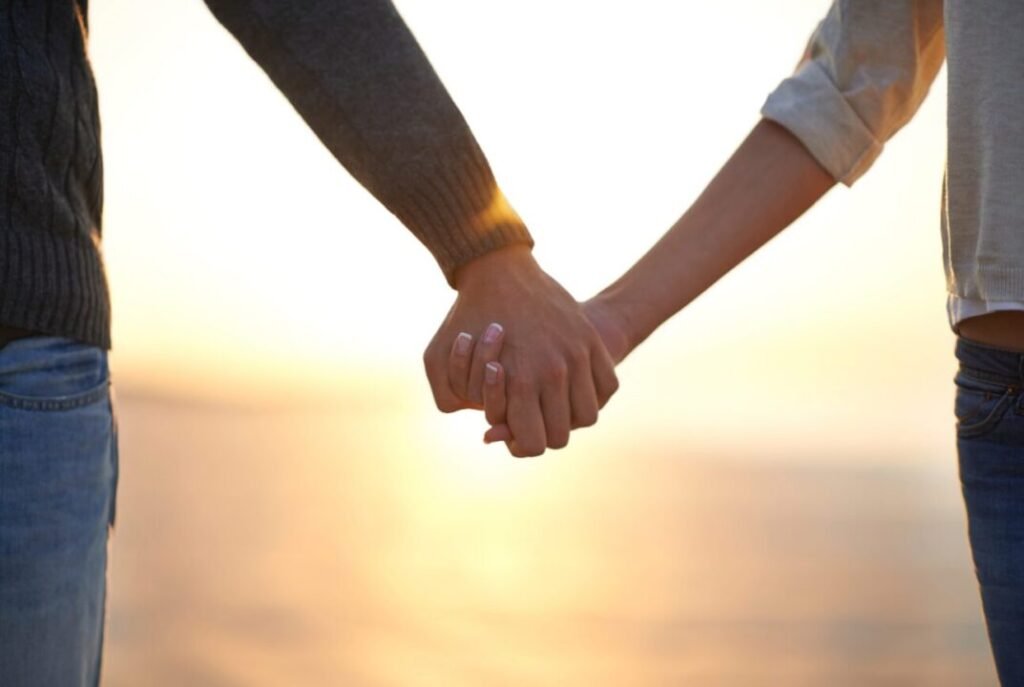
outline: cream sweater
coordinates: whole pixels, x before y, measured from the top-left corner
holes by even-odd
[[[947,161],[941,218],[950,323],[954,330],[966,318],[999,310],[1024,310],[1024,1],[1010,0],[835,0],[810,40],[804,62],[768,97],[761,114],[789,129],[836,179],[850,185],[872,165],[886,141],[914,115],[946,57],[948,61],[948,112]]]

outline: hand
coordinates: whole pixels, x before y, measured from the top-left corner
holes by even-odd
[[[634,349],[635,345],[631,339],[627,316],[623,308],[614,304],[611,300],[599,295],[581,304],[584,314],[598,333],[602,342],[616,366]]]
[[[489,253],[462,267],[454,277],[459,296],[424,354],[425,367],[438,408],[444,412],[483,407],[484,367],[489,362],[500,361],[507,390],[507,423],[514,438],[509,441],[509,451],[520,457],[541,455],[545,449],[565,447],[572,426],[588,426],[596,422],[598,412],[618,388],[613,362],[579,304],[536,264],[527,246],[514,246]],[[481,332],[491,323],[501,323],[498,342],[473,348],[467,367],[450,370],[449,358],[454,346],[466,346],[465,338],[456,336],[462,332]]]
[[[486,360],[482,396],[486,420],[491,426],[484,435],[484,443],[507,442],[514,437],[505,421],[506,395],[504,369],[497,360],[500,355],[504,332],[500,325],[491,324],[475,347],[483,351],[482,359]],[[622,361],[633,347],[630,343],[626,323],[614,304],[598,296],[581,304],[587,318],[595,328],[608,352],[616,364]],[[461,332],[451,350],[449,369],[454,378],[468,378],[468,371],[474,350],[474,338],[469,332]]]

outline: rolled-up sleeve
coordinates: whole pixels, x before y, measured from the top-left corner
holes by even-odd
[[[760,114],[790,130],[836,180],[849,186],[869,168],[881,152],[884,145],[917,111],[945,58],[942,0],[834,0],[827,14],[810,39],[805,56],[795,72],[769,95]]]

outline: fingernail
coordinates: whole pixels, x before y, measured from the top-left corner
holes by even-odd
[[[498,363],[491,362],[486,364],[485,369],[485,381],[489,384],[496,384],[499,370]]]
[[[503,327],[497,323],[491,323],[486,330],[483,339],[484,343],[491,344],[497,340],[503,331]]]
[[[462,332],[456,337],[455,347],[456,353],[460,355],[465,355],[469,353],[470,348],[472,341],[472,337],[469,333]]]

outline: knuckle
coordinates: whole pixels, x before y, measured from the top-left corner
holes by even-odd
[[[435,404],[438,410],[443,413],[453,413],[461,408],[461,404],[454,399],[435,395]]]
[[[516,374],[510,375],[506,374],[506,386],[509,392],[514,395],[523,395],[531,393],[535,388],[531,381],[522,375]]]
[[[584,367],[589,368],[590,364],[590,358],[587,349],[575,348],[568,354],[568,360],[571,366],[576,367]]]
[[[564,435],[557,435],[549,439],[548,447],[552,449],[561,449],[566,447],[569,442],[569,435],[567,431]]]
[[[546,366],[543,371],[541,376],[543,381],[550,384],[560,384],[568,381],[568,367],[561,363],[554,363]]]
[[[598,419],[598,415],[597,411],[588,410],[580,412],[576,415],[575,422],[575,426],[578,428],[590,427],[596,424]]]
[[[427,360],[431,358],[435,357],[438,344],[438,335],[435,335],[427,344],[424,350],[423,355],[424,360]]]
[[[531,439],[525,441],[517,440],[514,449],[514,456],[521,458],[527,458],[540,456],[545,452],[545,448],[543,441],[536,441]]]
[[[617,392],[619,388],[619,381],[616,375],[614,373],[610,375],[606,384],[606,393],[609,398]]]
[[[424,353],[422,358],[425,371],[429,377],[433,377],[436,373],[438,369],[437,361],[430,348],[428,348]]]
[[[439,411],[443,413],[448,414],[454,413],[457,409],[454,405],[446,403],[447,402],[437,401],[436,405]]]

